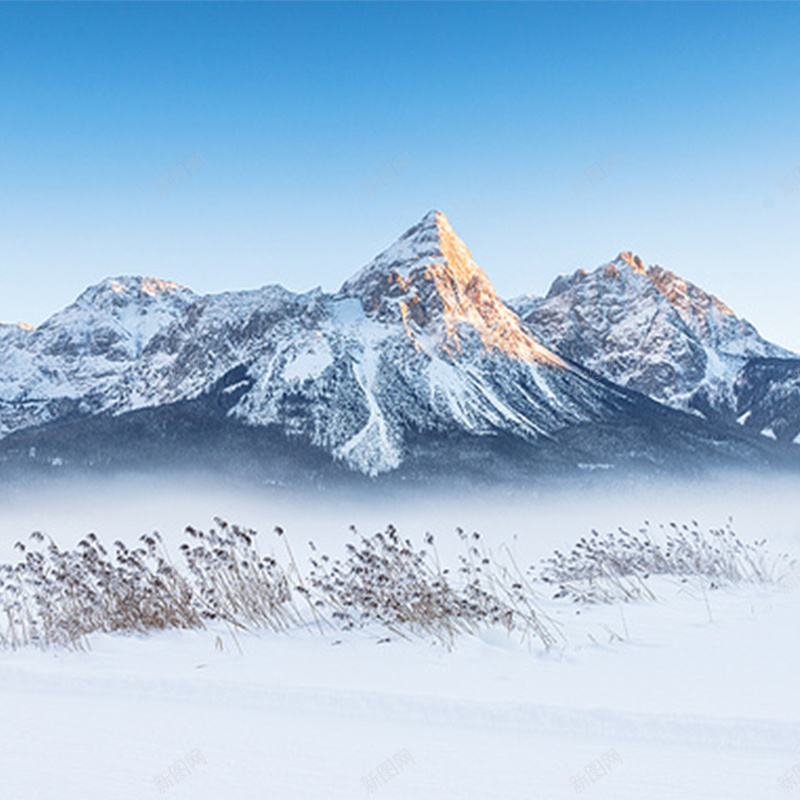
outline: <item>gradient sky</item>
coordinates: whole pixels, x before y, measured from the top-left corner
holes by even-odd
[[[800,273],[800,179],[788,196],[780,185],[800,163],[800,6],[794,4],[452,3],[0,4],[0,320],[38,323],[102,277],[142,273],[177,280],[202,293],[280,283],[299,292],[319,285],[331,291],[432,208],[442,209],[503,297],[545,291],[556,274],[599,265],[627,248],[711,290],[775,341],[800,350],[797,284]],[[362,185],[378,168],[405,151],[414,165],[370,196]],[[161,197],[154,182],[196,152],[206,165]],[[577,194],[571,182],[613,151],[620,162],[605,179]]]

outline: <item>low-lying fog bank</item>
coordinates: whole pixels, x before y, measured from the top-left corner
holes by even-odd
[[[521,490],[483,489],[466,492],[432,490],[341,492],[298,492],[274,487],[254,488],[221,482],[209,477],[117,475],[101,479],[39,483],[35,486],[0,489],[0,558],[11,559],[13,543],[37,529],[52,536],[62,547],[70,547],[91,530],[109,544],[119,538],[131,545],[141,534],[159,530],[168,544],[176,547],[187,524],[202,528],[212,525],[215,515],[257,530],[266,537],[279,524],[299,547],[311,540],[331,551],[350,536],[349,525],[355,525],[361,533],[370,534],[392,523],[406,536],[418,541],[430,530],[443,545],[459,526],[468,531],[478,530],[491,545],[507,544],[522,558],[538,559],[556,548],[570,545],[593,529],[609,532],[621,527],[636,531],[646,519],[653,525],[697,521],[702,528],[723,527],[732,516],[734,529],[745,540],[766,538],[772,551],[800,552],[800,477],[731,476],[688,483],[675,481],[617,482],[600,477],[572,489],[562,485]]]

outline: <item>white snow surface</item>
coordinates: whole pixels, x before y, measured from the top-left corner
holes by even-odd
[[[521,645],[499,632],[459,640],[452,653],[424,641],[376,643],[383,631],[349,634],[233,635],[223,627],[201,632],[172,632],[144,637],[94,636],[90,653],[0,651],[0,724],[3,800],[143,800],[160,794],[153,781],[188,754],[199,750],[204,760],[166,793],[174,798],[354,798],[368,795],[361,780],[403,749],[414,759],[374,793],[377,797],[439,800],[444,797],[558,800],[575,795],[569,778],[612,749],[623,761],[585,790],[587,796],[620,800],[753,800],[780,795],[777,779],[800,761],[796,622],[800,607],[800,592],[747,586],[703,593],[698,585],[655,581],[658,602],[583,608],[544,599],[545,609],[562,623],[568,644],[549,653]],[[286,493],[249,494],[221,488],[112,481],[100,486],[94,504],[67,487],[1,497],[0,544],[6,558],[13,538],[34,527],[51,533],[64,545],[91,527],[105,541],[158,527],[174,548],[183,523],[203,524],[206,514],[238,512],[238,520],[267,532],[270,522],[284,525],[297,551],[307,537],[331,553],[347,539],[347,521],[367,532],[390,519],[417,541],[428,528],[441,537],[456,524],[479,527],[492,548],[507,543],[525,564],[575,542],[593,524],[603,531],[642,520],[698,519],[705,527],[731,512],[742,537],[767,536],[773,552],[800,553],[797,483],[742,481],[741,485],[657,486],[636,491],[582,493],[580,503],[558,494],[389,499],[374,508],[352,500],[303,499]]]
[[[461,641],[452,653],[423,642],[376,643],[379,634],[261,636],[239,635],[238,646],[227,630],[161,634],[145,638],[95,637],[89,654],[0,653],[0,734],[3,740],[3,796],[9,800],[148,798],[158,794],[154,780],[190,752],[199,750],[206,761],[169,790],[171,796],[189,798],[352,798],[368,795],[361,779],[403,749],[415,760],[376,792],[386,798],[566,798],[575,795],[569,779],[609,750],[616,750],[623,762],[589,789],[594,797],[619,798],[751,800],[778,794],[777,778],[799,761],[796,744],[800,729],[796,699],[796,647],[790,635],[800,608],[800,592],[785,596],[763,591],[720,592],[712,598],[712,623],[700,597],[681,596],[675,586],[663,587],[661,602],[623,608],[625,627],[618,608],[594,608],[566,621],[572,641],[564,650],[548,654],[530,652],[498,633]]]

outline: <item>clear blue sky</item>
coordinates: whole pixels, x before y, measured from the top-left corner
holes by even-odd
[[[472,3],[0,4],[0,320],[38,323],[104,276],[138,272],[177,280],[201,292],[283,283],[290,289],[335,288],[431,208],[442,208],[503,296],[545,291],[555,274],[595,266],[628,248],[703,285],[782,344],[800,349],[797,288],[800,277],[800,181],[787,197],[777,184],[800,165],[800,6],[793,4]],[[153,183],[194,152],[204,157],[205,167],[161,197]],[[361,182],[403,151],[415,164],[370,197]],[[620,163],[605,180],[577,195],[570,183],[613,150]]]

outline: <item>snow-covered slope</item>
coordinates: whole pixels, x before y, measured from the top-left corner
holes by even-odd
[[[540,340],[566,358],[573,360],[617,383],[680,409],[698,411],[706,416],[720,416],[730,421],[742,413],[736,390],[737,377],[751,358],[792,358],[792,353],[763,339],[748,321],[738,317],[716,297],[660,266],[645,267],[640,257],[624,251],[614,260],[590,273],[580,269],[570,276],[558,276],[545,298],[525,296],[510,302]]]

